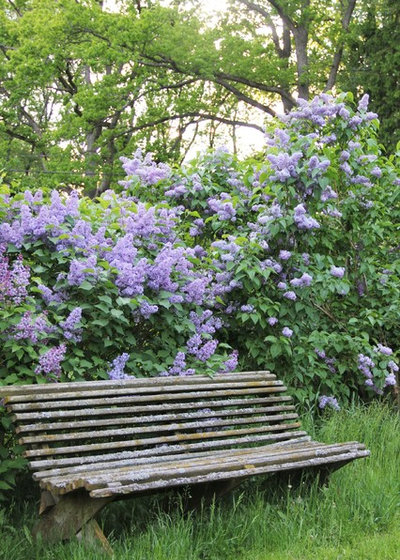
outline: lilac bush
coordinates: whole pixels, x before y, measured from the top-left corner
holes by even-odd
[[[286,381],[300,399],[316,400],[320,394],[344,401],[357,391],[363,398],[392,391],[397,383],[396,343],[399,333],[398,295],[400,266],[398,257],[399,233],[395,226],[399,180],[395,158],[384,158],[376,141],[377,116],[367,111],[367,98],[355,108],[344,94],[335,99],[324,93],[310,102],[300,101],[297,109],[279,121],[273,121],[266,133],[266,153],[240,163],[223,148],[198,157],[194,162],[178,169],[154,162],[151,156],[138,150],[133,157],[121,160],[127,177],[118,187],[93,201],[74,193],[29,191],[12,195],[4,185],[0,192],[0,336],[5,358],[0,364],[1,383],[113,378],[134,375],[184,375],[233,371],[237,369],[270,368]]]

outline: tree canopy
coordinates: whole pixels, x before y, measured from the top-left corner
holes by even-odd
[[[180,162],[204,123],[208,123],[210,134],[206,142],[212,144],[217,125],[244,126],[263,131],[263,122],[283,109],[288,111],[297,105],[297,100],[331,88],[335,85],[346,45],[354,38],[354,14],[357,6],[357,21],[374,9],[372,3],[349,0],[320,1],[308,0],[230,0],[229,10],[221,13],[211,27],[198,0],[184,0],[165,3],[121,0],[111,12],[101,0],[14,0],[0,0],[0,157],[9,181],[16,178],[24,185],[31,185],[33,177],[40,175],[42,185],[85,188],[87,193],[100,194],[123,176],[117,157],[132,154],[138,146],[155,153],[157,160]],[[368,42],[368,56],[373,57],[374,45]],[[369,76],[368,88],[373,91],[375,78]],[[359,93],[359,82],[352,81],[351,88]],[[346,59],[355,64],[355,55]]]

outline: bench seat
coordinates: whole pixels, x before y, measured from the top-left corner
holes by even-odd
[[[333,470],[354,459],[369,456],[365,446],[355,441],[329,445],[313,441],[301,427],[292,399],[283,383],[268,371],[204,376],[143,378],[131,378],[122,380],[2,387],[0,393],[13,421],[20,442],[24,447],[29,466],[44,495],[51,496],[50,506],[72,500],[73,495],[80,496],[79,502],[87,504],[91,513],[109,501],[131,494],[141,494],[186,485],[204,485],[221,481],[239,481],[248,476],[296,471],[312,467]],[[51,508],[41,506],[47,520],[42,527],[51,528],[56,521],[51,521]],[[86,521],[95,515],[83,515]]]

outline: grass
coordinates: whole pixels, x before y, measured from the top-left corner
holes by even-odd
[[[370,459],[356,461],[333,474],[329,486],[320,489],[315,482],[295,489],[287,486],[277,490],[273,479],[248,480],[228,500],[203,508],[188,516],[183,514],[179,499],[171,497],[169,514],[162,510],[160,498],[137,499],[112,504],[104,511],[101,522],[115,552],[115,560],[275,560],[400,560],[400,416],[381,404],[366,408],[357,408],[332,415],[318,428],[309,426],[315,438],[328,443],[350,440],[363,441],[371,451]],[[16,499],[8,510],[0,510],[0,560],[98,560],[101,556],[98,552],[86,550],[76,541],[46,548],[32,541],[30,534],[36,504],[31,500]]]

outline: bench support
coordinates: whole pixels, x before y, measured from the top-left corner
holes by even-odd
[[[206,505],[211,503],[214,499],[218,499],[231,492],[243,482],[243,478],[237,478],[235,479],[225,480],[192,485],[190,486],[189,497],[185,506],[186,511],[190,511],[199,508],[203,501]]]
[[[33,536],[40,539],[44,542],[53,543],[71,538],[76,535],[79,539],[92,543],[98,541],[107,552],[111,552],[111,547],[94,518],[97,513],[108,503],[114,499],[112,497],[97,499],[91,498],[87,492],[83,490],[79,490],[64,495],[51,507],[49,501],[46,506],[44,502],[49,500],[49,496],[42,496],[41,505],[41,510],[44,511],[33,530]]]

